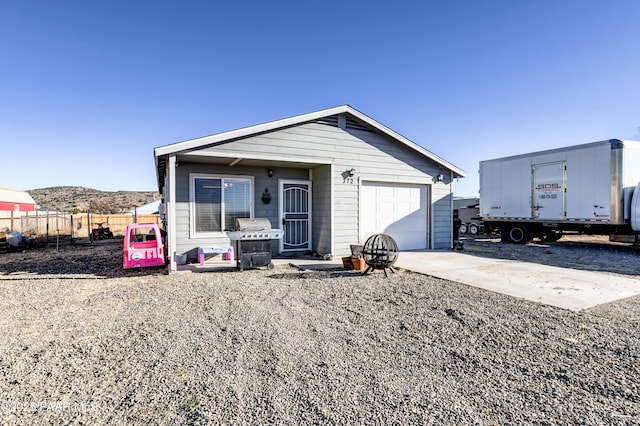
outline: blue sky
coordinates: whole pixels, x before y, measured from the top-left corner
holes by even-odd
[[[640,140],[640,0],[575,0],[399,1],[382,3],[344,0],[318,2],[112,1],[107,2],[0,0],[0,122],[1,184],[25,190],[72,184],[103,190],[157,190],[152,148],[159,146],[345,104],[355,108],[466,171],[469,176],[454,184],[455,195],[472,196],[478,192],[478,162],[486,159],[613,138]]]

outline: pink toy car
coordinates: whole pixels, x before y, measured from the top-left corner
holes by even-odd
[[[160,266],[165,265],[164,247],[159,227],[154,223],[135,223],[127,226],[123,244],[124,256],[124,260],[123,265],[124,269],[146,267]]]

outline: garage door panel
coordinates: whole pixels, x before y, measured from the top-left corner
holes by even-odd
[[[395,213],[395,209],[393,204],[391,203],[386,203],[381,201],[378,207],[377,211],[378,215],[384,216],[388,216],[392,217]]]
[[[415,189],[413,188],[396,188],[395,193],[396,200],[397,199],[410,199],[411,197],[415,197]]]
[[[393,205],[395,209],[395,215],[400,217],[403,216],[408,216],[413,213],[420,210],[420,206],[415,203],[401,202],[397,202]]]
[[[394,188],[390,187],[377,187],[376,190],[378,197],[387,199],[395,197],[394,196]]]
[[[427,197],[426,186],[407,184],[391,184],[363,182],[361,189],[361,219],[360,226],[361,240],[365,241],[371,234],[384,233],[393,237],[401,250],[420,249],[426,249],[428,240]]]

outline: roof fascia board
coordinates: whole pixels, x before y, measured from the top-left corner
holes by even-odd
[[[285,156],[281,155],[277,156],[270,156],[255,154],[244,152],[234,152],[228,151],[222,152],[200,151],[189,151],[188,153],[182,154],[181,153],[180,158],[187,159],[191,156],[200,157],[227,158],[238,158],[254,160],[277,161],[281,161],[302,163],[325,164],[332,164],[333,160],[329,158],[310,158],[295,156]]]

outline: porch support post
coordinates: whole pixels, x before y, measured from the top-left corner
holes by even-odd
[[[167,251],[169,255],[169,272],[173,272],[177,271],[176,256],[176,200],[176,156],[169,156],[167,166],[167,175],[165,178],[165,191],[167,238]]]
[[[331,231],[330,232],[330,253],[336,258],[335,237],[335,202],[334,204],[335,196],[335,177],[334,179],[335,166],[333,160],[330,164],[330,220]]]

